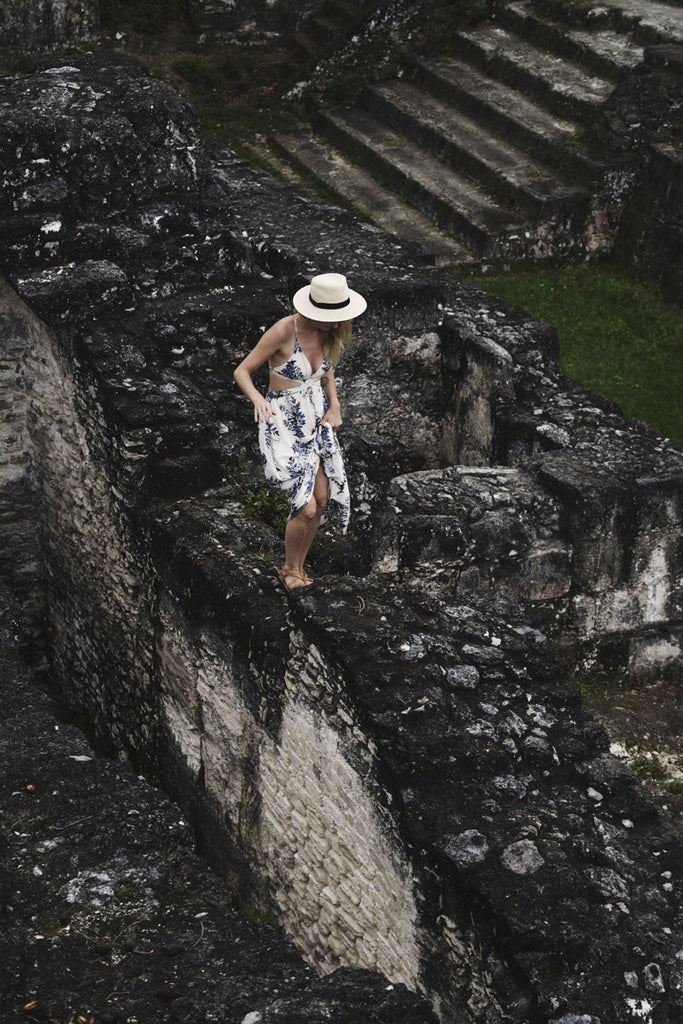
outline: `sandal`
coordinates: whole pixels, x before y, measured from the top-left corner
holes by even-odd
[[[284,568],[277,570],[279,579],[287,591],[292,591],[309,585],[314,581],[304,573],[302,575],[295,570],[286,570]]]

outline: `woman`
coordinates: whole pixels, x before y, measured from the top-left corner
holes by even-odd
[[[286,493],[290,503],[290,514],[285,533],[285,562],[278,574],[287,590],[308,586],[312,581],[305,571],[304,563],[319,525],[334,512],[343,533],[348,525],[350,498],[342,456],[336,433],[342,422],[333,369],[344,342],[351,338],[351,320],[365,311],[367,304],[362,296],[349,288],[345,276],[329,273],[314,277],[310,284],[298,290],[293,299],[295,313],[280,320],[267,330],[249,354],[234,371],[234,378],[242,391],[254,404],[254,419],[258,423],[261,458],[268,484],[278,486]],[[265,398],[254,386],[251,377],[266,361],[270,368],[270,383]]]

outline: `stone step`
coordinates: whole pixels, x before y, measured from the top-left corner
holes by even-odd
[[[538,14],[531,0],[515,0],[499,7],[497,16],[506,26],[526,40],[548,48],[558,55],[573,61],[585,69],[609,79],[616,81],[623,71],[631,69],[643,60],[644,47],[635,42],[631,34],[609,27],[596,29],[573,27],[564,22],[555,22]]]
[[[554,167],[559,167],[584,182],[596,179],[603,171],[603,163],[584,149],[582,135],[584,130],[576,120],[555,115],[509,86],[488,77],[466,62],[447,57],[419,58],[414,67],[413,80],[442,100],[486,124],[502,136]]]
[[[572,62],[540,48],[497,25],[483,24],[474,28],[459,31],[453,39],[461,55],[493,77],[522,90],[535,101],[561,114],[585,121],[591,121],[599,107],[608,99],[614,88],[613,82],[603,77],[585,71]]]
[[[579,209],[585,213],[587,195],[584,190],[559,176],[510,143],[495,137],[484,127],[461,112],[449,107],[411,83],[399,80],[365,88],[363,105],[391,127],[405,135],[414,143],[433,154],[453,170],[460,171],[512,204],[526,218],[546,217]]]
[[[273,136],[274,144],[288,163],[313,176],[347,204],[358,206],[369,222],[405,240],[416,242],[432,255],[437,264],[464,264],[473,262],[476,258],[474,253],[440,230],[424,214],[402,202],[396,195],[378,183],[371,175],[326,144],[310,130],[303,129],[295,132],[277,133]]]
[[[602,0],[598,5],[568,4],[566,0],[535,0],[535,7],[550,13],[559,20],[591,25],[595,27],[610,26],[632,34],[636,41],[647,44],[672,43],[679,45],[683,44],[683,6],[680,0],[667,3],[650,0]]]
[[[330,141],[366,169],[384,185],[392,189],[435,221],[440,227],[463,241],[467,247],[485,256],[516,255],[524,245],[524,222],[519,215],[504,209],[469,180],[428,155],[416,145],[383,124],[367,111],[356,107],[334,110],[321,110],[318,114],[320,128]]]
[[[291,35],[295,45],[306,60],[318,58],[347,37],[360,22],[367,4],[360,2],[353,2],[353,0],[327,0],[305,18],[300,28]]]
[[[341,25],[345,24],[351,26],[361,18],[364,10],[367,5],[362,2],[354,4],[353,0],[329,0],[325,5],[324,9],[332,19]]]
[[[306,22],[306,32],[317,44],[319,51],[324,51],[338,39],[345,37],[344,24],[343,19],[340,23],[332,17],[321,13],[320,12]]]
[[[307,32],[299,30],[292,33],[291,42],[292,49],[296,52],[306,61],[315,59],[320,52],[320,46],[312,36]]]

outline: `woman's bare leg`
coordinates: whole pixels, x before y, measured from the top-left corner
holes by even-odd
[[[292,519],[288,521],[285,533],[285,561],[282,572],[289,570],[299,575],[304,575],[304,563],[320,524],[321,517],[327,505],[328,497],[328,480],[320,464],[314,482],[313,494],[306,506]]]

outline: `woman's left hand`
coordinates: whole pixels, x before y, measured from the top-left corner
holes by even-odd
[[[337,407],[330,407],[325,414],[322,420],[322,424],[326,424],[330,425],[333,431],[336,432],[342,424],[341,410]]]

